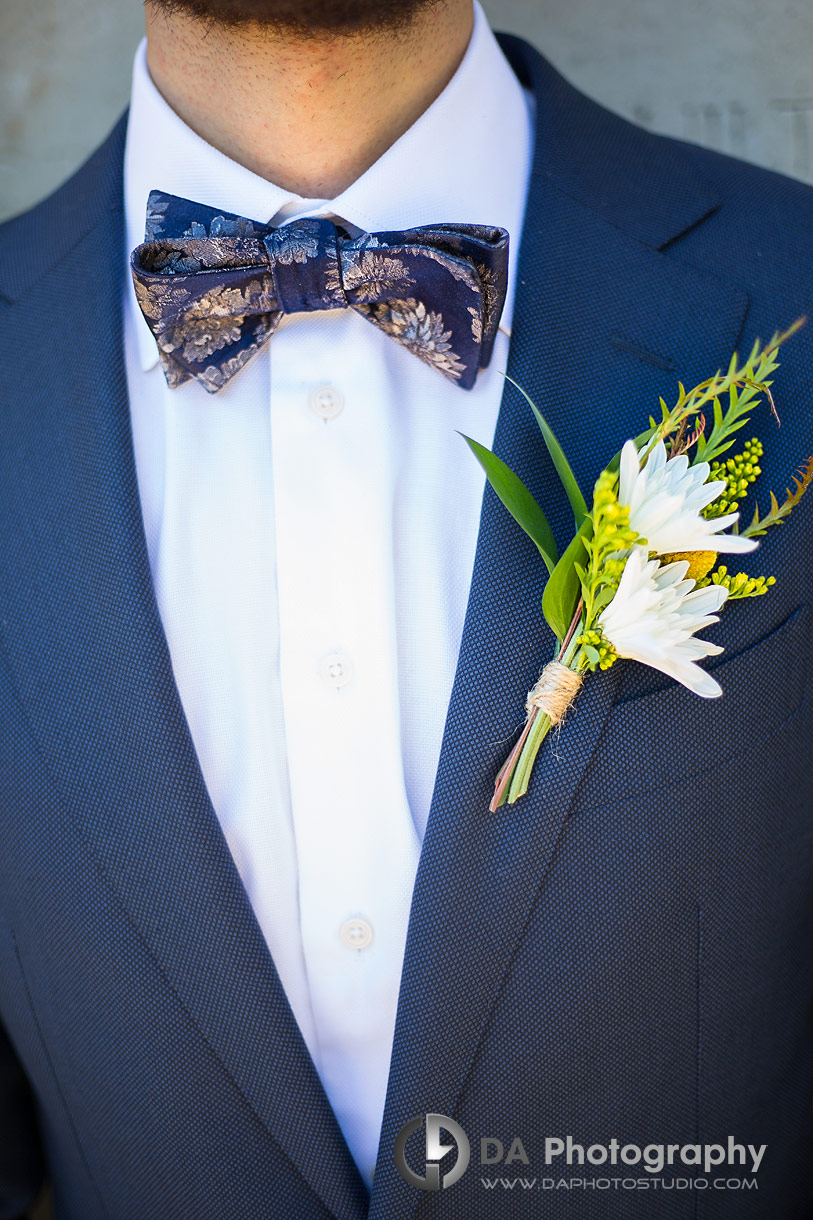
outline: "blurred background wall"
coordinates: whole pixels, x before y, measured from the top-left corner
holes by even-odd
[[[614,110],[647,127],[709,145],[813,183],[813,3],[809,0],[484,0],[494,27],[519,33],[534,42],[573,83]],[[132,54],[142,32],[141,0],[0,0],[0,220],[30,205],[62,181],[101,140],[127,102]]]

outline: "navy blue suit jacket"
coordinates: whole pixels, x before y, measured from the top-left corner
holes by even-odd
[[[54,196],[0,230],[0,1193],[0,1218],[22,1214],[47,1164],[60,1220],[486,1220],[490,1218],[801,1218],[811,1215],[811,803],[810,614],[812,503],[767,538],[752,567],[778,576],[769,596],[731,604],[709,635],[726,647],[712,662],[726,695],[705,702],[655,672],[625,662],[589,679],[554,748],[545,748],[526,799],[494,816],[487,812],[493,777],[551,641],[539,610],[544,572],[534,549],[487,491],[464,634],[411,916],[378,1168],[369,1198],[324,1096],[210,804],[178,697],[149,573],[134,465],[121,346],[123,120],[96,155]],[[637,433],[656,403],[811,308],[813,191],[791,180],[638,130],[577,93],[527,45],[508,37],[502,43],[537,102],[536,148],[522,245],[509,372],[547,413],[585,489],[625,437]],[[479,1140],[521,1138],[530,1162],[501,1172],[567,1179],[603,1171],[543,1164],[544,1138],[570,1136],[580,1143],[767,1143],[756,1190],[490,1189],[483,1187]],[[813,326],[787,345],[775,387],[782,427],[760,408],[752,430],[769,440],[762,484],[781,490],[813,445]],[[454,1187],[432,1194],[405,1183],[393,1164],[393,1139],[406,1120],[431,1110],[457,1119],[472,1140],[472,1165]],[[556,506],[555,479],[529,411],[509,386],[500,413],[495,446],[548,506],[561,542],[573,524]]]

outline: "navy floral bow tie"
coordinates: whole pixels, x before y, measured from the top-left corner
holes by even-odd
[[[145,242],[132,252],[131,267],[138,301],[157,343],[167,381],[172,388],[196,377],[210,393],[219,390],[269,339],[284,314],[341,308],[353,309],[462,388],[470,389],[490,358],[504,302],[507,282],[508,234],[504,229],[472,225],[432,225],[402,232],[385,232],[352,237],[328,219],[304,219],[277,229],[154,190],[149,196]]]

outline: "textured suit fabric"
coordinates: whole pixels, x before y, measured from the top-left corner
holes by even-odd
[[[487,813],[492,779],[551,640],[541,617],[539,557],[487,491],[461,652],[412,908],[379,1162],[369,1200],[322,1093],[211,808],[181,709],[154,600],[138,506],[121,351],[119,278],[122,263],[121,125],[86,167],[51,200],[0,230],[0,523],[0,1013],[7,1036],[0,1117],[16,1112],[21,1065],[37,1107],[37,1122],[14,1125],[25,1146],[0,1183],[0,1215],[14,1215],[35,1188],[41,1150],[54,1183],[58,1220],[321,1218],[397,1220],[688,1218],[802,1218],[811,1214],[811,776],[809,505],[771,534],[748,566],[777,574],[769,596],[728,606],[709,636],[726,648],[712,663],[725,697],[704,702],[645,669],[622,663],[586,683],[576,709],[539,761],[526,799],[495,816]],[[663,395],[694,381],[810,308],[812,191],[781,177],[639,131],[577,94],[523,42],[502,42],[537,104],[536,154],[520,260],[509,371],[548,415],[584,487]],[[478,1162],[480,1138],[522,1139],[538,1178],[544,1137],[572,1135],[579,1143],[738,1142],[768,1145],[755,1191],[486,1191]],[[761,486],[779,489],[813,445],[813,333],[808,327],[785,351],[775,387],[783,427],[756,411],[752,431],[767,441]],[[454,1117],[471,1137],[474,1163],[453,1188],[432,1195],[405,1184],[392,1163],[395,1134],[408,1119],[430,1110]],[[518,394],[507,387],[494,445],[541,498],[561,543],[570,529],[541,440]]]

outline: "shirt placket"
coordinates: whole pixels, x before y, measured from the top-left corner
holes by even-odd
[[[418,843],[405,793],[400,726],[393,558],[393,519],[397,490],[393,432],[387,423],[394,397],[376,346],[385,340],[352,313],[334,311],[285,323],[274,339],[270,362],[270,399],[280,637],[280,669],[298,868],[302,942],[318,1042],[318,1069],[341,1124],[369,1158],[374,1163],[386,1083],[411,892],[417,863]]]

